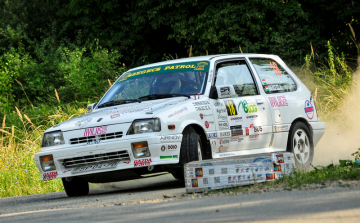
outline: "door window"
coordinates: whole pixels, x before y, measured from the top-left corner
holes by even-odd
[[[275,61],[271,59],[257,58],[250,58],[250,60],[254,66],[261,80],[262,85],[264,90],[267,94],[276,93],[296,91],[297,87],[295,83],[288,73]]]
[[[249,95],[258,95],[257,89],[252,76],[248,67],[245,61],[241,60],[242,61],[234,61],[222,63],[217,65],[216,76],[215,86],[224,85],[233,85],[236,93],[239,97]]]

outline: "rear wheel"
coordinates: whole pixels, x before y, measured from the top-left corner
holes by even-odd
[[[89,183],[82,178],[78,177],[72,177],[70,178],[62,178],[63,185],[66,193],[69,197],[82,196],[87,195],[89,192]]]
[[[202,145],[200,137],[197,133],[191,133],[187,134],[184,134],[183,137],[180,152],[180,163],[181,167],[179,168],[174,172],[172,174],[175,178],[180,180],[184,180],[184,165],[187,163],[192,161],[203,160],[203,154]]]
[[[296,168],[300,170],[305,170],[309,169],[310,165],[311,164],[313,160],[314,150],[313,141],[312,137],[310,133],[309,127],[305,124],[301,122],[296,122],[298,123],[293,124],[290,130],[289,134],[289,138],[287,148],[287,150],[293,152],[294,156],[295,164]]]

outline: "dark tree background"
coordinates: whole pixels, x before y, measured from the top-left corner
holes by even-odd
[[[360,2],[351,0],[251,0],[245,1],[229,0],[59,0],[0,0],[0,84],[0,102],[5,106],[12,106],[14,99],[26,103],[24,89],[30,100],[46,101],[46,96],[58,88],[65,101],[78,100],[101,94],[98,85],[120,74],[126,69],[140,65],[178,57],[188,57],[190,45],[194,56],[209,54],[232,53],[240,53],[239,45],[244,53],[256,53],[277,54],[287,62],[296,65],[302,65],[306,54],[310,54],[310,43],[320,59],[325,57],[327,53],[326,43],[330,40],[333,47],[339,53],[344,53],[348,60],[357,57],[356,37],[359,46],[360,35],[353,37],[350,24],[356,36],[360,29]],[[93,89],[87,96],[78,86],[85,81],[92,83]],[[15,79],[23,83],[24,91],[18,83]]]

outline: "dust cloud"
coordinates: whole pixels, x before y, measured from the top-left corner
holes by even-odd
[[[353,81],[354,85],[349,94],[339,106],[339,107],[336,111],[338,114],[337,121],[330,122],[326,122],[326,129],[324,135],[315,148],[313,164],[315,166],[325,166],[331,164],[338,164],[340,159],[349,159],[354,160],[354,157],[350,155],[358,150],[356,149],[360,148],[360,77],[360,66],[353,75]],[[360,56],[359,61],[360,63]]]

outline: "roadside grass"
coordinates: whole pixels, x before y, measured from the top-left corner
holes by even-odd
[[[4,116],[0,130],[0,197],[18,196],[43,193],[62,191],[63,187],[61,180],[58,179],[49,181],[40,181],[40,174],[34,160],[34,154],[40,151],[43,132],[48,128],[56,124],[85,113],[86,110],[84,105],[76,104],[71,105],[60,105],[56,107],[48,107],[44,105],[39,107],[29,108],[20,111],[17,107],[15,112]]]
[[[340,160],[340,165],[335,165],[331,164],[327,166],[323,167],[312,167],[315,169],[309,172],[301,171],[296,170],[288,176],[285,176],[279,179],[262,183],[257,183],[255,180],[253,185],[237,187],[227,188],[220,190],[212,190],[208,192],[211,194],[223,194],[246,193],[255,193],[261,191],[270,191],[274,190],[281,188],[281,189],[290,190],[299,188],[314,184],[319,185],[323,185],[320,188],[324,187],[325,184],[337,181],[346,181],[360,181],[360,164],[358,164],[349,160]]]

